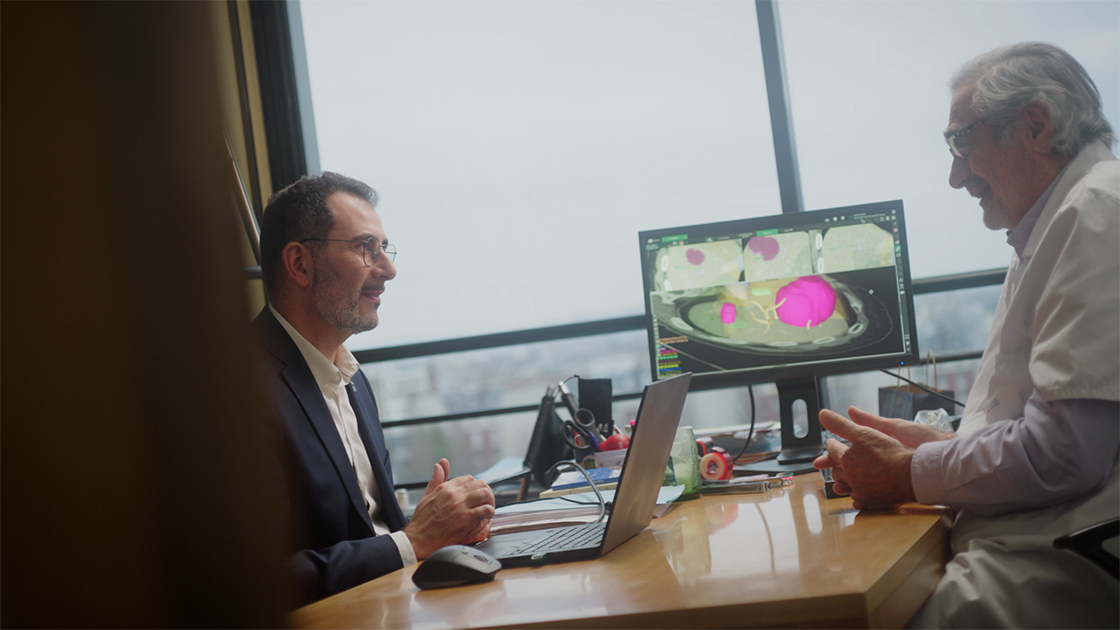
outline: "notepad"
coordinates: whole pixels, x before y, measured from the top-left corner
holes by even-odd
[[[542,491],[539,496],[543,499],[585,493],[590,495],[593,491],[587,483],[573,487],[562,489]],[[597,483],[596,487],[602,492],[616,489],[618,484],[617,481],[603,483]]]
[[[563,490],[581,487],[588,487],[587,478],[581,473],[577,471],[571,471],[560,474],[550,489],[554,491]],[[621,472],[621,469],[607,468],[594,468],[586,471],[597,486],[604,483],[617,482]]]
[[[582,490],[583,494],[572,494],[570,490],[562,497],[511,504],[498,508],[491,520],[491,535],[505,534],[513,532],[587,523],[597,520],[600,512],[597,498],[585,486]],[[654,511],[654,518],[660,517],[672,507],[674,501],[680,498],[684,489],[683,485],[661,487]],[[608,506],[612,504],[615,492],[611,489],[602,489],[602,495]]]

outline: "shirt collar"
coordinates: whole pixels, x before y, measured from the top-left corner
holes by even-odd
[[[334,363],[298,332],[270,303],[268,307],[276,319],[287,332],[300,351],[309,367],[316,382],[320,387],[333,382],[340,382],[344,385],[349,385],[353,377],[359,369],[359,365],[355,357],[345,346],[341,346],[338,358],[338,364]]]
[[[1007,231],[1007,241],[1014,249],[1017,255],[1021,258],[1035,226],[1041,215],[1058,182],[1062,177],[1069,165],[1068,163],[1054,178],[1046,189],[1035,202],[1030,209],[1013,229]]]

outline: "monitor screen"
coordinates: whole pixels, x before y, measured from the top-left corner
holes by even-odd
[[[640,236],[650,357],[654,381],[691,371],[695,388],[798,379],[909,364],[918,360],[903,208],[901,200],[847,207],[645,231]]]

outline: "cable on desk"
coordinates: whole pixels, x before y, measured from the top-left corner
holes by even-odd
[[[751,408],[751,419],[747,439],[740,450],[730,462],[732,466],[744,455],[752,440],[755,426],[756,414],[755,398],[753,392],[753,385],[748,385],[748,390]]]
[[[554,475],[559,472],[562,468],[573,469],[579,472],[584,476],[597,498],[599,505],[599,515],[595,522],[602,522],[606,514],[606,503],[596,484],[587,471],[574,460],[563,460],[556,463],[546,472],[545,477],[549,482],[550,486],[555,480]]]

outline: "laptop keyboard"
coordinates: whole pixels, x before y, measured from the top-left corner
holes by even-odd
[[[606,522],[600,522],[563,528],[555,531],[550,534],[528,542],[525,547],[518,549],[515,553],[519,555],[540,552],[548,552],[569,549],[581,548],[592,542],[598,543],[601,539],[606,526]]]

